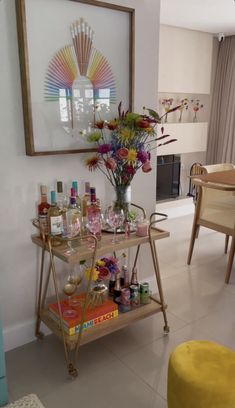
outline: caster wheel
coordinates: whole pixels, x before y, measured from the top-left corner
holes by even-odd
[[[44,338],[44,334],[42,332],[38,332],[37,334],[36,332],[36,336],[39,340],[43,340]]]
[[[72,363],[70,363],[68,369],[69,374],[72,378],[76,378],[78,376],[78,372],[76,368],[74,367]]]
[[[164,330],[164,335],[168,335],[170,331],[170,329],[168,325],[166,325],[165,327],[164,325],[163,332]]]

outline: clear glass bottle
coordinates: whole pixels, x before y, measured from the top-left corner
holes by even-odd
[[[63,183],[62,181],[57,181],[57,204],[61,211],[63,211],[67,209],[69,202],[68,197],[64,194]]]
[[[39,205],[38,206],[38,216],[40,228],[42,234],[48,235],[49,230],[48,225],[48,211],[50,207],[50,205],[47,200],[47,188],[45,185],[41,185],[40,188],[41,197],[41,201]]]
[[[48,211],[48,212],[49,233],[54,237],[62,235],[63,227],[62,215],[60,210],[58,206],[57,207],[56,197],[56,193],[55,191],[51,191],[51,205]]]
[[[82,235],[81,234],[81,212],[79,208],[78,207],[76,199],[76,192],[73,187],[72,189],[71,187],[71,192],[70,201],[67,212],[66,211],[67,229],[67,236],[73,237]]]
[[[91,201],[90,205],[87,206],[87,216],[88,228],[91,233],[96,236],[96,237],[99,241],[101,238],[101,210],[96,201],[96,189],[93,187],[91,187],[90,190]]]
[[[85,192],[82,198],[82,204],[81,202],[82,208],[82,216],[85,217],[87,216],[87,207],[90,203],[90,184],[89,182],[85,182]]]

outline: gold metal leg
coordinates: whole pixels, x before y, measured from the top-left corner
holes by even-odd
[[[235,235],[234,237],[233,235],[232,240],[230,247],[229,256],[227,267],[225,281],[228,285],[229,282],[232,269],[234,257],[235,247]]]
[[[41,313],[41,303],[42,291],[43,279],[44,267],[45,253],[45,249],[43,246],[41,254],[41,264],[40,271],[39,288],[38,294],[37,311],[37,315],[35,332],[35,336],[40,339],[44,338],[43,337],[43,333],[41,331],[40,333],[41,316],[40,311]]]
[[[56,273],[55,269],[54,258],[52,250],[51,240],[49,236],[48,240],[49,254],[50,254],[51,268],[56,296],[57,303],[59,312],[60,322],[60,327],[63,339],[63,343],[65,355],[66,362],[69,375],[73,377],[76,377],[78,373],[70,358],[69,351],[67,346],[66,339],[63,326],[62,317],[62,313],[59,295],[59,291],[57,281]]]
[[[162,307],[162,311],[164,320],[164,327],[163,329],[165,334],[168,334],[170,330],[167,319],[166,310],[166,304],[165,304],[163,292],[162,287],[160,272],[155,243],[151,236],[151,232],[152,226],[158,221],[154,221],[150,224],[149,229],[149,241],[151,252],[153,263],[156,278],[157,282],[160,300],[160,303]]]

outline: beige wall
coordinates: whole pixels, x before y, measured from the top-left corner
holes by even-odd
[[[14,0],[0,0],[0,53],[1,57],[0,72],[0,127],[1,132],[0,145],[1,215],[1,246],[0,305],[4,329],[5,345],[7,350],[34,339],[35,297],[38,278],[38,269],[39,253],[30,240],[30,236],[34,231],[30,221],[34,216],[39,193],[39,185],[43,183],[52,189],[56,180],[61,179],[69,184],[73,179],[89,179],[97,188],[97,193],[103,202],[107,201],[106,192],[106,183],[101,174],[91,174],[84,168],[84,155],[79,154],[42,157],[29,157],[25,156],[23,122],[17,40]],[[160,0],[120,0],[115,2],[136,9],[135,84],[135,109],[140,109],[145,105],[155,107],[157,90],[157,73],[159,26],[159,12]],[[147,175],[139,173],[133,183],[132,190],[133,201],[145,206],[149,214],[155,207],[155,179],[156,175],[155,170]],[[151,274],[151,267],[146,259],[145,268],[146,277]]]

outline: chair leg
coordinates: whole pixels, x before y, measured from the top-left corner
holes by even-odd
[[[189,250],[188,255],[187,264],[190,265],[193,251],[194,247],[195,240],[198,236],[199,228],[199,224],[198,226],[195,222],[193,225],[191,236]]]
[[[198,224],[198,227],[196,231],[196,238],[198,238],[199,234],[200,226]]]
[[[232,241],[230,246],[229,257],[227,265],[226,275],[225,279],[225,283],[229,283],[231,272],[233,264],[234,255],[235,249],[235,236],[232,236]]]
[[[225,240],[225,246],[224,253],[227,254],[228,248],[229,239],[229,235],[226,235]]]

